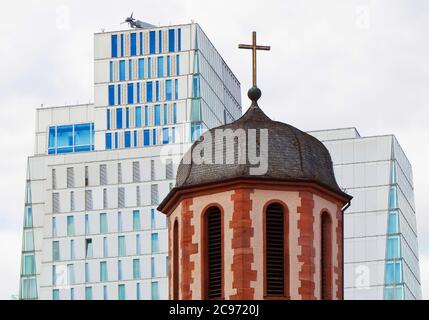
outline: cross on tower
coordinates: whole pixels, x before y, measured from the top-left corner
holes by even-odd
[[[242,49],[250,49],[252,50],[253,68],[253,86],[256,87],[257,85],[257,66],[256,51],[259,50],[264,50],[268,51],[271,50],[271,46],[263,46],[257,45],[256,34],[255,30],[253,33],[253,38],[252,45],[239,44],[239,48]]]

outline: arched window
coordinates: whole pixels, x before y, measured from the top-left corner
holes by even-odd
[[[278,203],[273,203],[267,206],[265,214],[265,269],[265,296],[284,297],[289,297],[289,264],[288,241],[288,216],[285,212],[284,206]]]
[[[179,298],[179,234],[178,221],[176,220],[173,227],[173,266],[172,271],[173,269],[173,300],[178,300]]]
[[[321,296],[322,300],[332,300],[332,275],[333,271],[332,264],[332,221],[330,216],[328,212],[323,212],[321,216],[321,274]]]
[[[221,210],[217,207],[210,207],[205,213],[203,217],[204,221],[204,278],[205,280],[203,284],[204,288],[204,299],[221,299],[223,296],[223,244],[222,221],[222,217]]]

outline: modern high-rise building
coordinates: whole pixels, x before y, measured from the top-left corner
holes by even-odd
[[[197,23],[182,25],[108,32],[95,34],[94,67],[94,104],[36,109],[35,154],[28,159],[20,287],[20,299],[167,299],[167,228],[165,216],[154,209],[174,185],[177,164],[194,139],[207,129],[231,122],[242,115],[240,83]]]
[[[309,132],[323,142],[330,151],[338,184],[349,194],[354,197],[350,207],[345,211],[344,222],[344,275],[345,299],[369,299],[373,300],[412,299],[421,299],[416,217],[414,199],[412,167],[394,135],[367,137],[361,137],[355,128]]]

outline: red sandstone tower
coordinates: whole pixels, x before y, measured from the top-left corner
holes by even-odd
[[[261,94],[254,75],[254,87],[248,91],[252,104],[248,111],[237,121],[208,131],[188,151],[178,168],[176,185],[157,209],[168,216],[169,228],[169,299],[343,299],[343,210],[352,198],[340,190],[336,182],[330,155],[325,146],[315,138],[287,124],[274,121],[267,117],[257,104]],[[257,48],[254,33],[254,53]],[[255,155],[259,156],[259,162],[255,161]]]

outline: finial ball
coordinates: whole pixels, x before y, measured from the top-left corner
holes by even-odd
[[[257,87],[255,86],[251,88],[250,88],[248,92],[248,96],[251,101],[256,102],[261,98],[262,94],[261,90]]]

